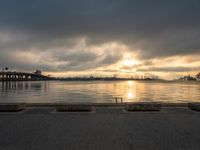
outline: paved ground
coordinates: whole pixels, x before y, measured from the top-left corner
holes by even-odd
[[[39,108],[35,109],[31,109],[23,113],[0,113],[0,150],[113,150],[189,150],[200,150],[200,113],[194,112],[185,108],[166,108],[159,112],[141,112],[125,113],[120,109],[113,108],[109,109],[97,109],[96,112],[90,113],[55,113],[53,109],[42,109]]]

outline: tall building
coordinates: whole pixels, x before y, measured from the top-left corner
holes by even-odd
[[[37,70],[33,73],[36,75],[42,75],[42,71],[41,70]]]

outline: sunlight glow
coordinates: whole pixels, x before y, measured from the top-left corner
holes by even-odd
[[[128,85],[130,88],[133,84],[133,81],[128,81]]]
[[[125,67],[133,67],[133,66],[138,64],[139,63],[135,60],[129,57],[130,58],[126,58],[122,61],[122,65]]]
[[[133,93],[128,93],[127,97],[129,98],[127,99],[133,99],[134,97]]]

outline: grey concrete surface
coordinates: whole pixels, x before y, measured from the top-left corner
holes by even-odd
[[[95,112],[91,113],[84,112],[74,113],[60,113],[55,112],[54,108],[29,108],[29,110],[19,113],[0,113],[0,150],[200,150],[200,113],[188,109],[183,107],[168,107],[159,112],[127,112],[119,108],[97,108]]]

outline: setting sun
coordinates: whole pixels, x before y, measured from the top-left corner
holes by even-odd
[[[126,59],[122,61],[122,65],[125,67],[132,67],[137,64],[139,63],[135,60],[131,58],[126,58]]]

